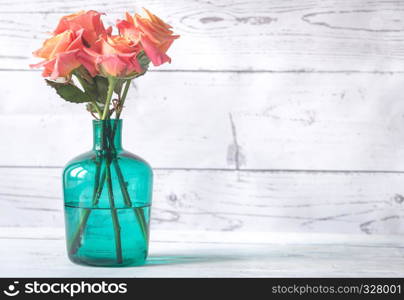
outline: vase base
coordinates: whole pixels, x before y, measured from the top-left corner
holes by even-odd
[[[123,262],[119,263],[115,260],[107,259],[99,259],[101,258],[93,259],[86,259],[75,257],[69,256],[69,259],[72,263],[84,266],[101,267],[108,267],[112,268],[117,267],[130,267],[141,266],[145,264],[146,260],[145,258],[143,259],[125,259]]]

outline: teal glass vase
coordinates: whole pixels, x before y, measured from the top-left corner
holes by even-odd
[[[149,226],[152,189],[152,170],[148,163],[139,157],[124,150],[121,145],[121,136],[122,120],[112,119],[110,120],[93,120],[93,149],[76,157],[68,162],[63,172],[63,184],[65,215],[66,241],[68,256],[72,262],[85,265],[117,267],[131,265],[144,265],[148,252]]]

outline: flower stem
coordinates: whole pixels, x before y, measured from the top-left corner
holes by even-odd
[[[118,217],[117,211],[115,207],[112,182],[111,178],[110,163],[111,162],[107,162],[106,170],[106,174],[108,191],[110,207],[113,225],[115,240],[115,244],[117,260],[117,263],[120,264],[123,262],[122,256],[121,237],[120,232],[121,230]]]
[[[99,117],[101,117],[101,112],[100,108],[96,102],[97,101],[93,101],[91,102],[93,106],[97,112]]]
[[[125,183],[123,175],[118,162],[117,160],[113,160],[113,164],[115,168],[117,174],[120,187],[124,199],[125,205],[129,206],[127,207],[132,207],[132,202]],[[135,213],[136,218],[141,228],[142,233],[145,240],[146,241],[148,241],[148,236],[147,223],[143,212],[140,208],[135,206],[133,209]]]
[[[119,119],[120,117],[121,111],[122,113],[123,106],[125,102],[130,85],[131,81],[131,79],[128,79],[125,84],[124,90],[122,94],[120,102],[121,102],[119,106],[120,107],[116,114],[116,119]]]
[[[70,255],[74,255],[76,253],[80,246],[81,237],[83,233],[92,209],[85,209],[84,213],[80,219],[79,225],[74,235],[73,236],[72,241],[69,247],[69,251]],[[100,186],[100,173],[102,165],[103,160],[102,159],[96,164],[96,168],[94,188],[93,193],[92,206],[94,206],[98,203],[105,180],[105,170],[101,179],[102,184]]]
[[[109,108],[111,101],[114,89],[117,82],[117,78],[112,76],[108,76],[108,84],[109,82],[107,96],[105,105],[103,113],[101,119],[104,120],[107,118],[107,115],[109,111]]]

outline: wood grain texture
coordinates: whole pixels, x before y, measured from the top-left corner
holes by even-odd
[[[403,1],[332,0],[318,1],[308,0],[295,0],[213,1],[182,0],[160,1],[143,0],[140,5],[147,7],[172,24],[182,38],[175,43],[170,52],[174,58],[172,65],[162,69],[208,70],[248,70],[341,72],[351,71],[358,72],[404,72],[404,64],[403,34],[404,28],[404,5]],[[125,10],[139,9],[140,3],[127,0],[107,3],[91,0],[84,3],[80,1],[16,1],[2,0],[0,4],[0,69],[27,69],[27,65],[33,62],[31,51],[39,47],[47,32],[53,29],[58,19],[63,15],[83,9],[96,9],[107,12],[106,22],[110,23],[121,17]]]
[[[326,234],[270,234],[262,232],[235,233],[237,232],[152,231],[149,257],[145,266],[132,268],[91,268],[75,265],[69,262],[66,256],[62,229],[40,228],[0,228],[0,245],[8,245],[0,248],[0,262],[2,266],[0,276],[5,277],[172,277],[344,277],[404,277],[404,245],[400,236],[368,236]]]
[[[126,147],[146,159],[156,168],[155,203],[153,213],[153,228],[240,231],[278,231],[404,234],[403,189],[404,151],[403,136],[404,120],[402,94],[404,67],[404,2],[379,0],[252,0],[248,1],[144,0],[142,4],[172,24],[181,37],[170,50],[174,62],[141,78],[132,89],[125,114],[124,141]],[[61,16],[82,9],[96,9],[107,12],[106,21],[109,25],[126,10],[138,9],[137,2],[127,0],[104,2],[94,1],[0,0],[0,138],[0,166],[61,167],[68,159],[90,148],[91,136],[90,120],[82,106],[64,103],[44,84],[38,71],[29,71],[28,64],[37,61],[30,55],[42,42]],[[59,168],[0,168],[0,226],[62,226]]]
[[[342,173],[303,172],[202,171],[155,170],[155,186],[153,200],[152,229],[188,230],[291,232],[323,232],[379,234],[404,234],[404,189],[403,184],[404,174]],[[36,227],[41,226],[63,227],[60,168],[0,168],[0,201],[2,209],[0,213],[0,226]]]
[[[288,169],[317,170],[404,170],[404,136],[404,102],[400,100],[402,75],[372,74],[303,74],[235,73],[201,73],[177,72],[172,74],[162,73],[151,73],[139,79],[131,90],[124,115],[124,146],[148,160],[155,168]],[[83,106],[64,102],[43,81],[37,73],[27,72],[0,72],[0,79],[4,101],[0,101],[0,136],[8,143],[0,143],[0,165],[61,166],[68,160],[91,147],[91,130],[90,117]],[[23,88],[15,89],[14,82],[24,82]]]

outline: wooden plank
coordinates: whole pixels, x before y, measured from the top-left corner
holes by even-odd
[[[387,237],[348,235],[289,234],[285,233],[275,235],[262,232],[241,233],[237,232],[196,232],[192,231],[176,232],[153,230],[151,234],[150,253],[145,266],[133,268],[92,268],[75,265],[69,262],[66,256],[62,230],[43,228],[30,229],[22,228],[0,228],[0,242],[8,247],[0,247],[0,262],[2,266],[2,276],[7,277],[164,277],[403,277],[404,273],[403,255],[404,251],[402,239],[398,236]],[[10,238],[10,230],[14,237]]]
[[[177,72],[173,73],[151,73],[137,80],[136,87],[131,89],[124,115],[124,145],[150,162],[154,167],[167,168],[275,169],[330,170],[404,170],[403,112],[404,102],[399,100],[402,87],[402,76],[397,74],[325,74],[219,73]],[[64,102],[43,82],[38,73],[28,72],[0,72],[0,82],[7,82],[1,87],[4,101],[0,101],[0,134],[4,143],[0,143],[0,165],[61,166],[71,158],[91,147],[91,132],[90,117],[83,106]]]
[[[227,231],[304,232],[358,233],[367,234],[404,234],[404,200],[403,173],[368,173],[288,172],[216,171],[155,170],[154,199],[152,213],[152,228],[159,230],[202,230]],[[37,227],[43,226],[56,227],[63,227],[60,169],[36,168],[0,168],[0,201],[2,209],[0,213],[0,226]]]
[[[303,0],[295,1],[273,0],[268,1],[258,0],[243,2],[227,0],[219,2],[190,0],[156,1],[146,0],[141,3],[153,11],[173,25],[182,38],[175,43],[170,52],[174,59],[172,65],[161,67],[165,69],[207,70],[260,70],[283,71],[319,71],[404,72],[403,29],[404,2],[400,1],[327,0],[321,1]],[[47,32],[53,29],[58,19],[63,15],[83,9],[97,9],[107,12],[106,22],[110,23],[122,16],[124,11],[139,8],[132,0],[104,3],[93,0],[84,2],[76,1],[29,1],[11,1],[0,1],[1,24],[0,29],[0,69],[28,69],[27,65],[33,62],[30,52],[39,47]]]

